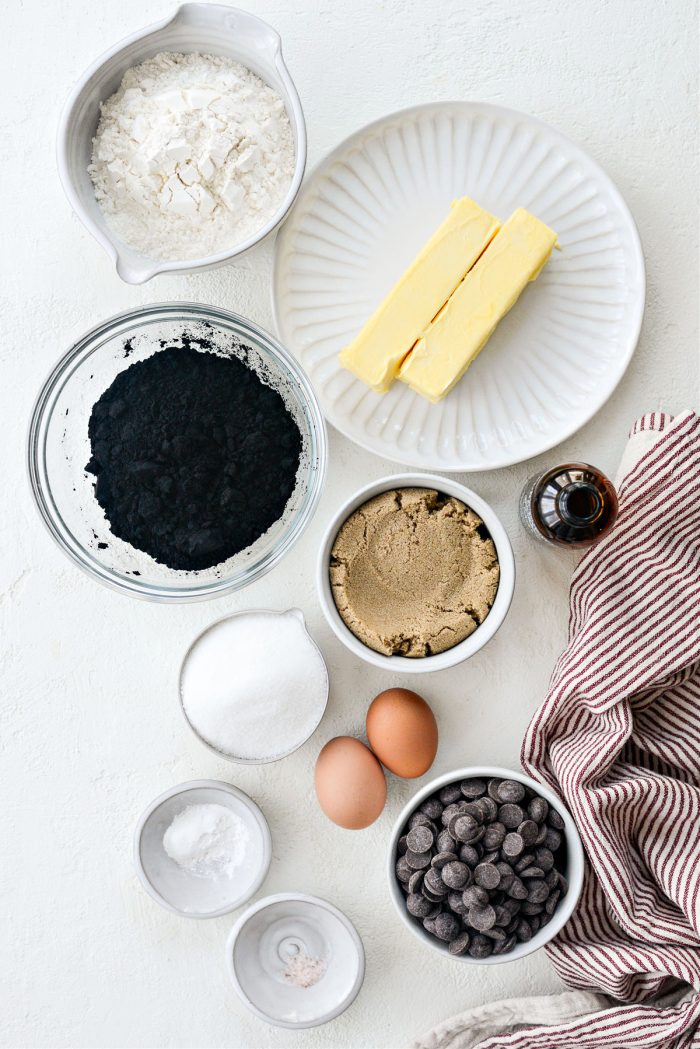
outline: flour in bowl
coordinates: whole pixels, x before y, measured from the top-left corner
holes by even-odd
[[[132,247],[153,258],[170,260],[197,259],[229,250],[259,231],[276,213],[288,191],[295,169],[295,146],[290,122],[281,96],[246,67],[227,58],[202,54],[180,54],[163,52],[126,72],[118,90],[102,106],[89,169],[98,202],[112,231]]]

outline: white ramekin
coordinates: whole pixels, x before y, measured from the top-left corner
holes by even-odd
[[[242,254],[264,239],[282,220],[292,205],[300,188],[306,164],[306,128],[299,96],[282,57],[280,37],[271,26],[250,13],[220,4],[185,3],[173,15],[122,40],[98,58],[78,80],[67,101],[60,121],[57,140],[57,164],[63,188],[76,214],[114,261],[119,276],[127,283],[140,284],[159,274],[188,272],[221,265]],[[162,51],[207,53],[230,58],[248,67],[279,93],[285,104],[294,137],[296,157],[294,174],[286,196],[271,219],[252,236],[223,252],[208,257],[174,261],[155,260],[144,255],[118,239],[108,226],[97,202],[88,170],[99,117],[100,104],[116,91],[127,69]]]
[[[492,508],[472,490],[452,479],[432,474],[405,473],[388,476],[364,486],[342,505],[328,525],[321,543],[317,564],[317,586],[321,607],[328,623],[341,642],[355,655],[374,666],[395,673],[419,674],[432,672],[453,667],[474,655],[493,637],[503,622],[511,604],[515,583],[515,565],[511,546],[506,531]],[[447,651],[422,658],[409,658],[401,656],[385,656],[364,645],[346,626],[337,609],[332,593],[329,576],[329,566],[331,550],[340,527],[355,510],[372,498],[384,492],[403,487],[417,487],[433,489],[458,499],[475,511],[483,521],[494,542],[500,567],[500,579],[495,601],[486,619],[470,636]]]
[[[405,926],[424,943],[444,956],[473,965],[491,965],[518,960],[538,950],[555,937],[572,915],[581,893],[584,873],[584,853],[580,837],[574,821],[562,803],[550,789],[521,772],[499,767],[473,766],[446,773],[431,781],[418,791],[403,808],[394,826],[389,844],[387,867],[390,892],[397,911]],[[567,848],[567,867],[564,873],[568,883],[567,893],[560,901],[549,923],[537,932],[528,943],[518,943],[509,953],[476,960],[468,955],[451,955],[446,944],[431,935],[407,913],[404,898],[396,877],[395,867],[398,841],[409,818],[427,798],[443,787],[470,778],[494,778],[515,780],[524,784],[546,800],[551,807],[562,817]]]

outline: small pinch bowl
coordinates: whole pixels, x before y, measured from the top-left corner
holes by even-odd
[[[520,771],[490,766],[472,766],[448,772],[434,779],[418,791],[403,808],[396,821],[390,838],[387,861],[387,870],[390,893],[397,912],[404,925],[427,946],[442,955],[458,962],[474,965],[492,965],[519,960],[538,950],[553,939],[571,917],[582,891],[584,871],[584,853],[579,833],[568,810],[551,790]],[[564,873],[568,883],[567,893],[559,902],[549,923],[541,929],[527,943],[518,943],[509,953],[476,960],[468,955],[450,955],[446,944],[429,934],[407,911],[395,871],[397,848],[401,833],[409,818],[427,798],[445,786],[471,778],[493,778],[514,780],[530,788],[543,798],[563,818],[567,855],[567,864]]]
[[[222,265],[250,250],[279,225],[293,204],[301,185],[306,163],[306,132],[303,111],[296,88],[282,57],[280,36],[273,28],[253,14],[220,4],[185,3],[174,14],[123,39],[99,57],[81,76],[67,100],[59,125],[57,140],[57,160],[60,179],[73,210],[111,258],[121,279],[130,284],[142,284],[160,273],[180,274]],[[94,188],[87,169],[92,155],[92,142],[99,122],[100,105],[116,91],[126,70],[162,51],[207,53],[232,59],[249,68],[281,96],[290,120],[295,146],[295,168],[290,186],[276,213],[255,234],[224,251],[207,257],[173,261],[149,258],[120,239],[110,229],[95,197]]]
[[[327,1023],[342,1014],[355,1000],[363,983],[365,968],[364,949],[359,935],[350,921],[341,911],[323,899],[299,893],[281,893],[256,901],[240,916],[230,933],[226,947],[226,966],[235,991],[251,1012],[268,1024],[287,1029],[307,1029]],[[323,959],[328,967],[320,980],[307,989],[286,983],[283,976],[285,961],[300,952]]]
[[[317,563],[317,589],[322,610],[329,625],[339,640],[357,657],[374,666],[392,673],[421,674],[450,668],[468,659],[486,645],[502,624],[509,610],[515,588],[515,562],[507,534],[495,511],[476,493],[455,480],[434,474],[404,473],[388,476],[364,486],[344,503],[329,522],[321,542]],[[331,549],[340,528],[356,509],[377,495],[402,487],[416,487],[433,489],[459,500],[477,513],[484,523],[495,545],[500,571],[499,584],[495,600],[484,622],[465,639],[444,652],[420,658],[412,658],[396,655],[386,656],[368,647],[353,634],[340,616],[333,597],[329,575]]]
[[[258,805],[242,791],[227,782],[203,779],[190,781],[174,786],[154,799],[142,814],[135,828],[133,844],[136,873],[145,891],[164,908],[181,917],[196,919],[217,918],[245,904],[258,890],[266,877],[271,861],[271,838],[268,824]],[[188,806],[214,803],[228,808],[243,820],[249,832],[250,855],[233,878],[211,880],[193,875],[179,867],[167,854],[163,846],[163,834],[174,818]]]

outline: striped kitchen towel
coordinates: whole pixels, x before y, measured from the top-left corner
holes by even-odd
[[[523,769],[562,796],[578,825],[587,855],[584,889],[573,917],[546,950],[556,970],[569,987],[590,995],[595,1010],[562,1023],[556,1015],[544,1022],[540,1011],[524,1024],[527,1010],[520,999],[518,1024],[505,1023],[500,1033],[477,1042],[480,1049],[648,1049],[686,1049],[700,1046],[700,418],[690,410],[674,418],[659,412],[645,416],[634,425],[618,482],[620,513],[614,530],[582,558],[571,585],[569,643],[553,671],[549,693],[529,726],[522,748]],[[432,1045],[461,1045],[460,1038],[442,1039]]]

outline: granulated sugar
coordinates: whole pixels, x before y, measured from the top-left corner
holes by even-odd
[[[227,58],[202,54],[161,53],[126,72],[118,91],[103,103],[89,170],[97,199],[111,228],[121,239],[152,258],[171,260],[196,259],[229,250],[261,229],[275,214],[290,187],[295,165],[295,150],[290,122],[280,95],[250,70]]]
[[[184,663],[181,678],[181,696],[185,712],[191,724],[204,739],[223,753],[242,760],[260,761],[282,756],[299,746],[310,736],[321,718],[327,697],[328,681],[324,661],[297,614],[292,611],[281,614],[253,612],[233,616],[216,623],[195,642]]]

